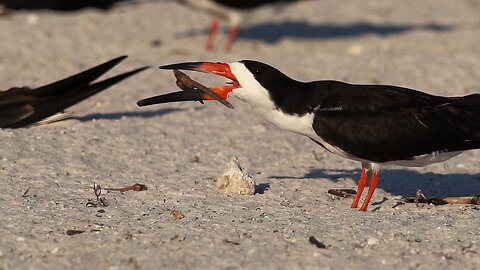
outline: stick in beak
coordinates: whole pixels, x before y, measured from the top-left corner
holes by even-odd
[[[233,105],[226,100],[228,93],[224,90],[222,86],[212,88],[212,90],[201,84],[193,80],[185,74],[175,69],[172,71],[177,79],[176,83],[178,87],[182,89],[183,91],[176,92],[163,95],[156,96],[138,101],[137,104],[139,106],[144,106],[162,103],[176,102],[181,101],[198,101],[203,103],[203,100],[217,100],[228,108],[233,109]],[[217,91],[222,94],[220,95],[213,91]]]

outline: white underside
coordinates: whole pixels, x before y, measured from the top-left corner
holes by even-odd
[[[275,108],[274,102],[271,99],[268,92],[254,77],[242,63],[236,62],[229,64],[232,72],[236,77],[241,86],[248,86],[239,88],[233,90],[231,94],[237,97],[244,102],[251,106],[252,109],[268,122],[282,129],[306,136],[315,140],[323,145],[328,151],[346,158],[362,162],[362,166],[369,168],[379,169],[380,165],[394,165],[412,167],[419,167],[447,160],[462,153],[464,151],[446,152],[436,152],[415,157],[410,160],[399,160],[382,163],[376,163],[353,156],[347,153],[341,149],[330,144],[317,135],[312,126],[314,116],[313,113],[306,114],[299,116],[286,114]]]

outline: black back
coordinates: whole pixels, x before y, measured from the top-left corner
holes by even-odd
[[[334,81],[318,81],[306,83],[293,80],[271,66],[255,61],[242,61],[263,87],[267,89],[277,108],[285,113],[295,115],[303,115],[307,113],[315,113],[313,127],[317,134],[327,142],[340,148],[353,156],[376,162],[383,162],[397,160],[408,160],[415,156],[439,152],[459,151],[480,148],[480,94],[475,94],[462,97],[449,97],[435,96],[415,90],[401,87],[385,85],[357,85]]]

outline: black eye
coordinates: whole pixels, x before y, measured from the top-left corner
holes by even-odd
[[[255,69],[254,72],[256,74],[260,74],[260,69]]]

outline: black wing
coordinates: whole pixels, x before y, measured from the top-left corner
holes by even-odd
[[[17,128],[26,126],[51,116],[89,97],[102,91],[128,77],[146,68],[145,67],[121,74],[99,82],[91,83],[127,57],[123,56],[67,78],[35,89],[25,88],[12,88],[6,91],[0,93],[0,128]]]
[[[394,86],[358,85],[341,84],[333,88],[321,97],[317,97],[317,106],[314,110],[315,117],[313,126],[317,134],[329,143],[337,146],[351,155],[376,162],[383,162],[395,160],[408,160],[415,156],[438,152],[459,151],[480,148],[480,95],[476,94],[458,98],[451,98],[431,95],[418,91]]]

